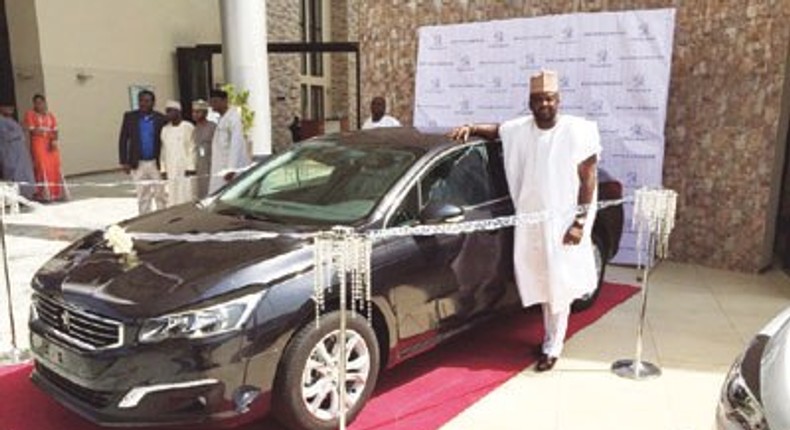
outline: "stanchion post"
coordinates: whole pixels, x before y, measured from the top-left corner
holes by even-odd
[[[617,376],[638,380],[643,380],[657,377],[661,375],[661,369],[654,364],[643,360],[643,342],[649,284],[649,276],[655,261],[666,256],[669,235],[674,225],[674,220],[677,194],[673,191],[662,189],[657,190],[641,189],[637,191],[634,206],[634,218],[640,237],[647,234],[647,247],[641,280],[642,284],[641,296],[642,300],[637,328],[635,359],[618,360],[612,364],[611,369]],[[642,252],[642,242],[638,239],[638,252]]]
[[[8,312],[10,325],[12,349],[11,354],[11,360],[15,363],[21,361],[21,353],[19,349],[16,334],[15,320],[10,275],[6,236],[5,219],[7,199],[7,193],[8,189],[4,186],[0,193],[0,246],[2,246],[2,260],[3,266],[5,287],[8,304]]]
[[[347,302],[347,279],[348,273],[346,261],[345,249],[341,249],[342,254],[338,257],[344,262],[341,264],[340,283],[340,312],[339,355],[338,364],[339,366],[337,388],[339,391],[339,430],[346,430],[347,407],[346,378],[347,365],[346,360],[347,353],[346,348]],[[341,243],[347,243],[349,238],[348,231],[339,230],[335,232],[337,238],[343,239]]]
[[[643,361],[644,327],[646,320],[646,313],[649,289],[648,288],[649,275],[653,265],[656,239],[654,234],[650,233],[648,240],[648,247],[646,261],[642,267],[643,271],[642,275],[640,316],[637,326],[636,347],[635,358],[615,361],[612,366],[612,372],[621,377],[639,380],[654,378],[661,375],[661,371],[659,367],[652,363]]]

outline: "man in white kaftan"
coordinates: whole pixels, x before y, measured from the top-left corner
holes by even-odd
[[[238,173],[248,167],[252,162],[248,146],[245,138],[241,116],[239,109],[229,105],[227,92],[216,90],[211,93],[211,103],[212,109],[221,115],[215,131],[212,144],[211,175],[208,193],[212,193],[222,187]]]
[[[194,127],[191,123],[182,119],[182,111],[180,103],[175,101],[168,101],[166,105],[166,115],[168,122],[162,129],[160,134],[162,145],[160,156],[160,169],[167,179],[166,185],[167,207],[189,202],[193,199],[192,180],[188,177],[194,174],[195,168],[195,160]]]
[[[370,108],[371,116],[363,123],[362,128],[363,130],[370,129],[392,127],[400,127],[401,123],[394,117],[386,114],[386,100],[380,96],[376,96],[371,102]]]
[[[598,281],[594,258],[591,234],[597,200],[597,159],[601,152],[600,139],[596,124],[582,118],[557,114],[559,98],[556,72],[543,71],[530,79],[530,105],[533,115],[514,119],[501,124],[471,125],[457,128],[451,135],[465,139],[471,134],[491,138],[501,137],[508,187],[517,213],[541,213],[545,215],[544,221],[516,227],[514,241],[515,276],[523,306],[542,304],[546,333],[537,370],[543,371],[552,369],[562,351],[572,301],[595,290]]]

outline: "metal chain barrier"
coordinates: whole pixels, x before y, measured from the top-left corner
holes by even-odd
[[[631,197],[614,200],[606,200],[590,205],[580,205],[564,212],[553,212],[545,211],[513,214],[494,218],[428,225],[400,226],[359,232],[350,227],[336,227],[330,230],[313,233],[282,233],[269,231],[245,230],[228,232],[173,234],[126,231],[115,225],[109,227],[114,234],[104,236],[108,243],[120,236],[123,242],[133,240],[151,242],[173,241],[188,242],[248,242],[272,239],[283,236],[312,240],[314,252],[314,284],[313,299],[315,306],[316,325],[320,325],[320,317],[327,307],[326,299],[336,285],[340,302],[339,357],[347,356],[346,329],[349,310],[352,318],[362,313],[371,324],[372,301],[372,245],[377,240],[400,237],[468,234],[536,224],[556,219],[569,219],[576,214],[586,213],[593,208],[601,210],[634,201]],[[1,188],[3,208],[0,214],[4,218],[6,202],[38,207],[44,206],[25,199],[18,194],[19,184],[5,184]],[[342,407],[338,417],[341,430],[345,429],[347,406],[344,401],[346,396],[344,380],[347,360],[340,359],[337,385]],[[90,187],[106,187],[128,185],[163,184],[168,180],[148,181],[122,181],[113,183],[89,182],[71,185]],[[652,220],[651,228],[657,229],[661,226],[662,237],[668,238],[672,226]],[[9,301],[9,315],[14,333],[10,279],[6,273],[6,291]],[[3,241],[3,257],[7,271],[7,249]],[[636,207],[645,209],[646,202],[636,201]],[[3,218],[0,222],[1,232],[4,241],[5,233]],[[659,209],[656,205],[648,205],[655,215]],[[11,334],[15,351],[17,346],[15,334]],[[666,244],[662,241],[662,249],[666,250]]]

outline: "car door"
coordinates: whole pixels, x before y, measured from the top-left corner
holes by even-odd
[[[388,284],[389,296],[398,324],[399,343],[402,356],[424,349],[441,338],[442,334],[447,333],[467,322],[472,317],[488,308],[489,304],[497,301],[502,291],[502,265],[507,234],[501,231],[457,235],[443,234],[428,236],[411,236],[392,239],[386,244],[389,263],[381,269],[378,278]],[[465,220],[487,219],[502,211],[501,185],[492,182],[491,163],[486,143],[455,147],[438,156],[416,179],[388,217],[386,226],[420,225],[420,212],[431,203],[449,203],[463,208]]]

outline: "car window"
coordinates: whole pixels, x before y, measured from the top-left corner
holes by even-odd
[[[491,183],[490,165],[488,150],[485,144],[480,144],[451,152],[440,160],[414,184],[399,206],[395,211],[391,220],[391,225],[401,225],[413,223],[419,218],[419,212],[430,203],[435,202],[449,203],[463,207],[476,206],[497,198],[497,192]]]
[[[354,222],[368,215],[389,189],[412,164],[417,158],[418,154],[407,149],[400,149],[382,145],[345,145],[334,140],[310,142],[293,148],[258,167],[235,182],[219,195],[212,209],[218,212],[243,213],[272,220],[287,219],[296,219],[307,222],[332,223]]]
[[[315,160],[307,159],[298,159],[274,171],[264,177],[256,188],[254,193],[258,197],[263,197],[281,192],[324,185],[328,182],[336,167]]]
[[[493,141],[485,143],[488,156],[488,171],[491,184],[492,199],[504,198],[509,196],[509,191],[505,173],[503,149],[500,141]]]
[[[423,201],[423,207],[432,202],[449,203],[463,207],[478,205],[491,199],[490,182],[488,176],[488,159],[485,145],[475,145],[453,153],[444,160],[440,161],[421,181]]]

